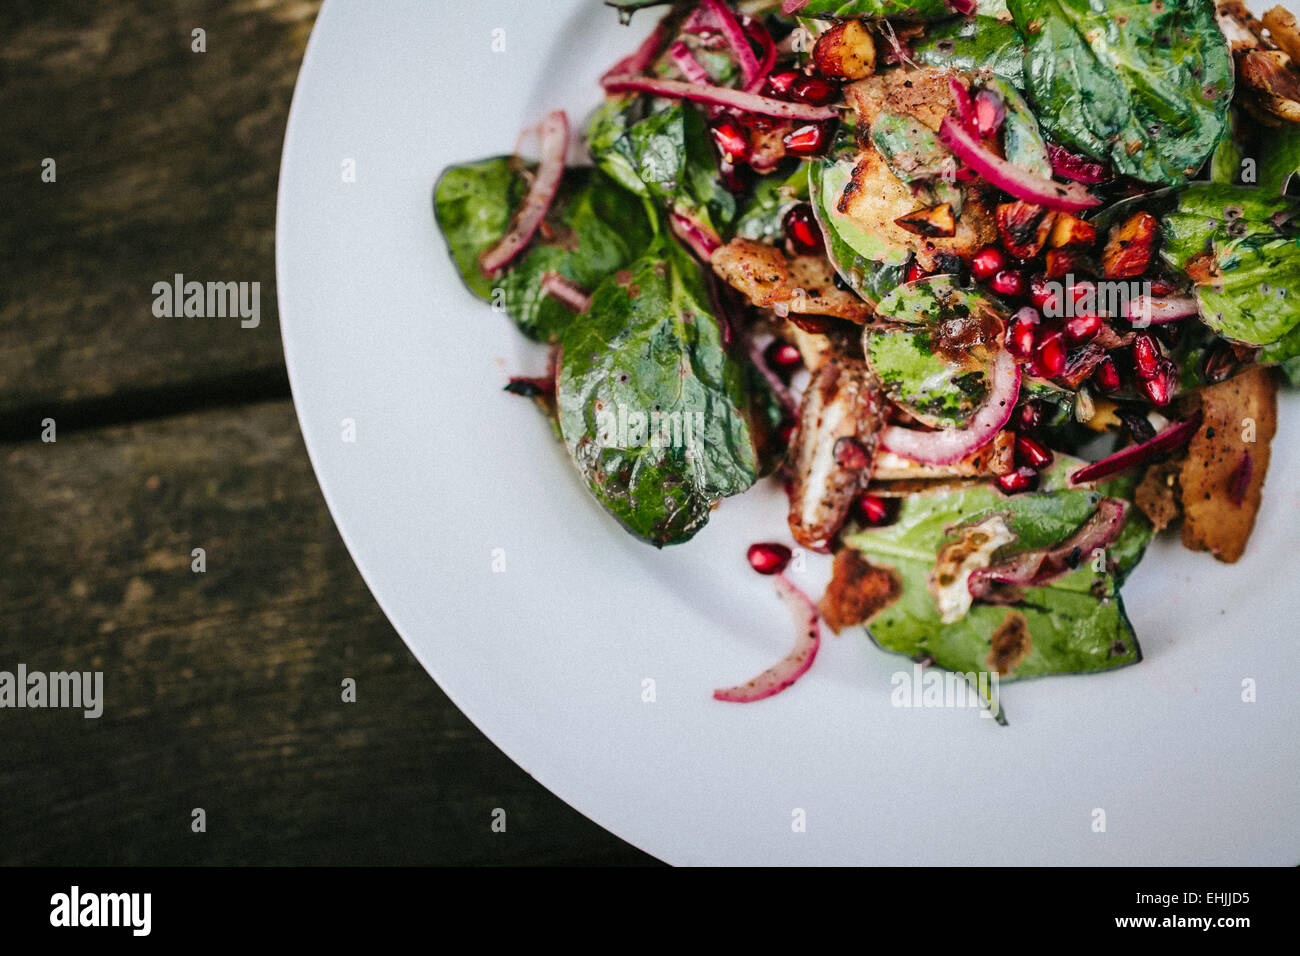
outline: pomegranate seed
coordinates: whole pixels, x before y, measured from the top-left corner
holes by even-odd
[[[766,81],[765,94],[774,97],[783,98],[788,95],[792,86],[803,74],[793,71],[784,71],[769,75]]]
[[[1178,380],[1178,372],[1177,367],[1171,360],[1163,358],[1159,360],[1157,373],[1150,379],[1142,382],[1141,387],[1144,394],[1157,406],[1164,406],[1171,400],[1176,389]]]
[[[1065,325],[1065,334],[1070,343],[1076,345],[1089,341],[1099,333],[1102,323],[1100,316],[1091,312],[1086,312],[1075,316],[1067,321]]]
[[[1118,370],[1114,362],[1110,357],[1106,355],[1094,370],[1093,376],[1099,387],[1108,394],[1119,390],[1121,383]]]
[[[730,163],[737,163],[749,158],[750,145],[743,129],[736,119],[728,115],[723,115],[715,119],[711,125],[711,133],[723,157]]]
[[[1078,281],[1071,283],[1068,287],[1068,292],[1074,305],[1077,305],[1086,298],[1090,298],[1094,304],[1096,300],[1096,284],[1089,280]]]
[[[748,560],[752,568],[760,574],[769,575],[780,573],[787,567],[792,555],[790,548],[778,543],[758,543],[750,546],[747,553]]]
[[[1056,289],[1052,288],[1045,275],[1039,274],[1031,278],[1029,286],[1030,290],[1030,298],[1034,305],[1048,315],[1059,316],[1061,312],[1060,297]]]
[[[975,278],[982,280],[987,280],[1006,267],[1007,262],[1006,257],[1001,250],[993,246],[987,246],[975,253],[971,260],[971,271]]]
[[[1023,307],[1014,316],[1008,328],[1006,338],[1006,346],[1009,352],[1017,358],[1026,359],[1030,358],[1034,349],[1036,333],[1036,327],[1040,321],[1040,315],[1030,307]]]
[[[1016,436],[1015,447],[1015,455],[1017,461],[1034,469],[1040,471],[1048,467],[1053,461],[1053,453],[1038,442],[1026,435],[1020,434]]]
[[[826,316],[802,315],[791,314],[786,318],[792,323],[804,331],[814,334],[829,334],[836,326],[836,320]]]
[[[881,524],[887,519],[889,510],[888,503],[882,498],[876,495],[867,493],[860,496],[857,502],[859,511],[867,522],[874,525]]]
[[[798,348],[791,344],[777,339],[770,343],[764,351],[764,360],[769,367],[776,370],[789,370],[799,367],[802,363],[802,356]]]
[[[1020,405],[1016,413],[1017,428],[1022,431],[1035,431],[1041,423],[1042,412],[1041,405],[1033,400],[1029,400]]]
[[[821,253],[824,249],[824,242],[822,232],[816,221],[811,205],[807,203],[801,203],[791,208],[784,217],[784,227],[786,235],[798,253],[813,255]]]
[[[787,121],[774,117],[765,116],[754,113],[745,113],[740,118],[741,126],[748,132],[761,131],[769,131],[778,127]]]
[[[745,192],[749,185],[749,167],[731,163],[723,157],[719,161],[718,166],[719,176],[723,186],[730,192],[736,194]]]
[[[1037,484],[1038,474],[1034,469],[1026,466],[1020,466],[1012,471],[1000,476],[996,480],[997,484],[1002,491],[1008,495],[1030,490]]]
[[[1146,333],[1140,333],[1135,337],[1132,347],[1132,351],[1135,370],[1141,380],[1150,380],[1155,378],[1158,373],[1161,354],[1153,337]]]
[[[1009,297],[1019,297],[1025,294],[1026,288],[1025,276],[1019,270],[1004,268],[996,273],[993,277],[991,284],[994,291],[1001,295]]]
[[[1051,378],[1060,374],[1066,363],[1066,351],[1063,331],[1059,328],[1052,328],[1039,335],[1034,351],[1033,359],[1034,373],[1044,378]]]
[[[838,439],[833,448],[834,459],[838,465],[846,469],[856,471],[867,468],[870,463],[868,455],[862,444],[853,437],[846,436]]]
[[[914,259],[907,268],[905,277],[907,282],[914,282],[926,277],[929,274]]]
[[[788,86],[788,95],[794,100],[814,106],[825,106],[835,100],[839,93],[839,89],[837,85],[822,77],[808,76],[799,76]]]
[[[778,430],[778,437],[782,445],[787,446],[790,444],[795,430],[797,426],[795,422],[789,421],[782,424]]]
[[[783,142],[788,153],[803,156],[814,155],[823,151],[829,143],[828,123],[811,123],[797,128],[783,137]]]

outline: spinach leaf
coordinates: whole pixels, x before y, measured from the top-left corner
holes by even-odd
[[[797,12],[802,17],[820,18],[841,17],[855,17],[888,18],[902,20],[937,20],[951,17],[954,13],[943,0],[811,0]]]
[[[1107,4],[1094,0],[1009,0],[1008,7],[1027,44],[1025,78],[1041,121],[1051,139],[1100,159],[1108,159],[1117,171],[1146,182],[1180,184],[1196,173],[1223,136],[1234,83],[1234,71],[1227,45],[1217,25],[1213,0],[1162,0],[1158,3],[1125,0]]]
[[[1024,89],[1024,41],[1013,23],[1005,2],[979,3],[974,16],[957,18],[934,26],[913,47],[912,58],[919,64],[952,68],[969,73],[986,69],[1004,78],[1019,89]]]
[[[905,279],[905,267],[911,252],[904,246],[892,244],[880,236],[857,225],[848,217],[838,212],[837,203],[844,186],[851,176],[854,165],[852,159],[840,160],[828,158],[808,163],[810,196],[814,211],[827,239],[827,255],[840,276],[852,289],[869,302],[877,302]]]
[[[1058,463],[1044,477],[1043,492],[1006,497],[987,484],[952,492],[913,495],[905,501],[897,523],[847,536],[844,542],[877,564],[895,567],[902,580],[902,596],[869,623],[868,633],[882,648],[915,657],[928,654],[939,667],[963,673],[986,671],[991,635],[1007,616],[1008,607],[976,604],[962,619],[943,624],[926,580],[953,525],[977,522],[1000,512],[1018,536],[1013,551],[1049,546],[1067,538],[1093,511],[1101,494],[1126,497],[1133,482],[1112,483],[1095,491],[1065,488],[1066,475],[1081,463],[1058,455]],[[1025,615],[1033,649],[1006,681],[1048,674],[1084,672],[1109,669],[1141,660],[1140,649],[1119,597],[1118,587],[1139,559],[1152,533],[1149,524],[1134,508],[1121,535],[1108,549],[1108,570],[1097,574],[1086,555],[1077,570],[1047,586],[1026,589],[1023,602],[1014,607]]]
[[[1264,154],[1258,170],[1259,188],[1271,197],[1282,195],[1294,174],[1300,171],[1300,129],[1289,123],[1278,129],[1269,130],[1263,146]]]
[[[608,102],[597,113],[588,128],[588,146],[597,165],[619,184],[639,196],[662,203],[668,207],[681,206],[721,233],[737,215],[736,199],[719,181],[701,112],[681,102],[659,103],[659,107],[641,115],[650,104],[644,97],[625,97]]]
[[[699,265],[663,229],[644,256],[595,288],[591,312],[569,326],[563,337],[557,399],[561,430],[568,449],[590,490],[628,530],[658,546],[686,541],[707,522],[714,501],[744,491],[757,479],[760,468],[747,371],[725,349],[723,325],[710,310],[708,290]]]
[[[976,289],[963,287],[950,275],[935,275],[897,286],[879,301],[876,310],[876,317],[910,325],[933,325],[945,319],[967,317],[973,314],[982,314],[1005,320],[1005,311],[992,300]]]
[[[547,219],[550,238],[538,237],[530,248],[495,280],[482,275],[477,256],[500,237],[527,190],[516,159],[499,158],[446,170],[435,189],[435,217],[463,279],[475,294],[504,308],[527,336],[542,341],[556,341],[574,317],[571,311],[542,292],[542,278],[546,272],[556,272],[589,289],[640,255],[650,242],[652,232],[641,202],[594,169],[569,168]]]
[[[764,177],[755,186],[752,197],[741,211],[735,227],[735,235],[752,240],[778,241],[784,237],[784,217],[792,206],[808,200],[808,176],[801,161],[795,160],[790,176],[783,176],[780,171]]]
[[[1248,344],[1269,344],[1282,338],[1300,322],[1300,253],[1293,226],[1284,220],[1300,211],[1294,202],[1280,197],[1274,199],[1259,188],[1219,185],[1195,185],[1178,193],[1175,207],[1161,218],[1163,257],[1173,266],[1182,270],[1193,257],[1209,251],[1222,274],[1221,281],[1195,286],[1202,321],[1224,337]]]

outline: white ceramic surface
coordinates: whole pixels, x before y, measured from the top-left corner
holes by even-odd
[[[1006,729],[965,709],[899,709],[890,705],[890,675],[911,665],[855,635],[827,639],[813,669],[791,690],[755,706],[715,703],[710,690],[746,679],[786,653],[793,631],[770,583],[747,570],[744,548],[757,539],[787,539],[781,492],[771,482],[725,504],[690,545],[659,552],[629,537],[589,498],[533,405],[501,392],[508,373],[541,371],[545,356],[461,287],[431,218],[431,185],[447,164],[511,151],[519,130],[558,105],[580,124],[599,102],[598,75],[650,28],[652,13],[625,30],[597,0],[328,0],[315,28],[295,96],[281,174],[277,249],[281,319],[293,391],[310,454],[333,516],[371,590],[422,664],[480,729],[550,790],[613,832],[669,863],[1203,864],[1300,862],[1300,659],[1294,553],[1300,490],[1300,402],[1287,395],[1263,510],[1247,559],[1230,568],[1166,542],[1154,546],[1124,592],[1147,660],[1113,674],[1045,679],[1003,687]],[[810,561],[803,583],[819,591],[827,567]],[[1258,702],[1241,702],[1243,678],[1258,682]],[[504,549],[506,573],[493,573],[493,549]],[[343,419],[355,420],[356,442],[342,441]],[[1106,832],[1093,832],[1094,808],[1105,810]],[[344,161],[355,160],[356,183],[343,182]],[[655,702],[642,701],[644,680],[654,680]],[[802,809],[806,832],[791,825]]]

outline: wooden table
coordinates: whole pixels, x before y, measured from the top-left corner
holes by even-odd
[[[0,709],[0,864],[528,864],[653,862],[563,804],[507,759],[460,714],[414,660],[368,593],[330,520],[306,456],[287,388],[275,305],[274,226],[278,162],[291,93],[319,0],[249,0],[243,2],[13,0],[0,6],[0,178],[0,460],[0,670],[103,670],[105,706],[99,720],[65,709]],[[180,272],[200,280],[261,282],[261,327],[241,330],[235,321],[154,317],[152,286]],[[341,702],[341,682],[357,680],[357,703]],[[491,828],[495,808],[506,809],[506,833]],[[192,570],[194,548],[205,549],[206,572]],[[206,832],[192,829],[194,808],[205,809]],[[41,440],[47,418],[55,420],[54,442]],[[205,51],[195,52],[195,29],[202,29]]]

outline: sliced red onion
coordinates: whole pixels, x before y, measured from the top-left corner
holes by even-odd
[[[514,260],[530,243],[550,208],[563,178],[570,134],[568,118],[564,111],[555,111],[548,115],[541,125],[539,133],[540,162],[530,189],[522,204],[512,218],[504,236],[480,255],[479,266],[484,275],[491,276]]]
[[[684,243],[704,262],[708,262],[713,254],[722,244],[721,240],[713,230],[699,220],[673,209],[669,217],[671,227],[675,235]]]
[[[764,354],[764,347],[759,345],[752,335],[745,335],[745,347],[752,364],[764,380],[772,394],[778,401],[788,419],[795,420],[798,416],[798,406],[790,389],[786,384],[769,366]]]
[[[613,75],[624,74],[634,74],[647,72],[653,65],[664,42],[666,25],[662,19],[634,53],[618,61],[605,73],[603,79]]]
[[[949,83],[951,94],[956,105],[957,118],[962,126],[973,134],[977,133],[973,104],[966,84],[956,76],[950,76]]]
[[[974,14],[977,8],[977,4],[976,0],[944,0],[946,6],[953,12],[962,15],[968,16]]]
[[[973,113],[978,133],[981,137],[988,138],[996,134],[1001,127],[1005,118],[1006,108],[1001,96],[989,89],[979,90],[974,99]]]
[[[1119,536],[1126,522],[1130,506],[1127,501],[1117,498],[1103,497],[1090,517],[1064,541],[1049,547],[1022,552],[999,564],[973,571],[966,584],[972,597],[978,600],[997,599],[997,585],[1009,585],[1019,587],[1039,587],[1050,583],[1076,570],[1082,561],[1090,558],[1095,550],[1106,547]]]
[[[1071,484],[1084,484],[1111,477],[1144,463],[1157,455],[1167,452],[1188,442],[1200,426],[1203,415],[1198,409],[1192,416],[1183,421],[1175,423],[1160,431],[1148,441],[1128,446],[1107,457],[1078,469],[1069,476]]]
[[[782,15],[788,17],[793,15],[806,6],[809,0],[784,0],[781,10]]]
[[[1030,173],[987,150],[956,116],[948,115],[941,122],[940,138],[950,150],[991,184],[1022,200],[1060,210],[1077,212],[1099,205],[1101,200],[1079,184],[1063,185]]]
[[[1160,297],[1143,295],[1127,301],[1124,306],[1123,317],[1136,324],[1163,324],[1199,314],[1198,304],[1194,297]]]
[[[991,441],[1011,417],[1019,395],[1021,370],[1010,353],[1004,350],[999,352],[990,366],[988,398],[964,427],[927,432],[890,425],[881,433],[881,447],[916,462],[939,466],[948,465],[967,457]]]
[[[817,609],[809,597],[789,580],[784,573],[776,576],[777,590],[791,611],[797,631],[795,644],[787,656],[775,665],[744,684],[713,691],[714,700],[731,702],[750,703],[773,696],[790,686],[811,667],[820,646],[820,626]]]
[[[805,104],[777,100],[755,94],[729,88],[641,76],[620,74],[607,77],[603,82],[604,89],[611,92],[630,91],[649,93],[658,96],[691,100],[762,115],[815,122],[837,118],[838,113],[830,107],[816,107]]]
[[[757,92],[761,90],[776,63],[778,52],[775,44],[766,28],[760,19],[746,15],[742,19],[742,25],[747,38],[758,43],[762,50],[762,56],[756,75],[744,88],[746,92]]]
[[[688,82],[704,85],[713,85],[712,78],[683,42],[677,41],[668,47],[668,55]]]
[[[1083,183],[1094,184],[1104,182],[1114,177],[1107,165],[1070,152],[1058,145],[1049,143],[1047,148],[1050,162],[1054,173],[1058,177]]]
[[[741,71],[741,87],[747,90],[759,73],[760,64],[751,47],[745,32],[731,10],[720,0],[701,0],[700,8],[710,14],[729,47]]]
[[[590,309],[592,300],[587,290],[570,279],[556,272],[549,271],[543,274],[541,284],[544,292],[577,314],[584,314]]]

